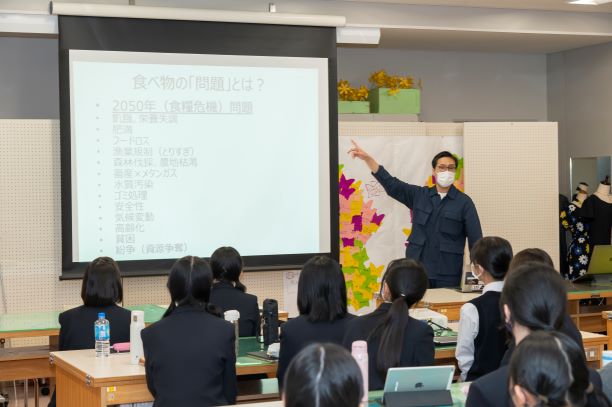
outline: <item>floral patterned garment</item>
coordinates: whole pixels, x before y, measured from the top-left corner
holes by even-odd
[[[568,206],[568,210],[560,213],[561,224],[563,228],[570,231],[572,236],[572,241],[568,249],[567,258],[569,269],[568,274],[563,276],[566,280],[574,280],[582,276],[586,273],[590,259],[591,251],[589,233],[589,224],[583,221],[575,212],[579,207],[573,202]]]

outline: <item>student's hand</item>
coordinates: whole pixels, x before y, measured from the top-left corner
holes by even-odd
[[[379,164],[364,150],[353,140],[351,138],[351,143],[353,144],[353,148],[348,151],[348,153],[353,159],[358,158],[364,161],[368,166],[373,173],[377,172],[379,168]]]

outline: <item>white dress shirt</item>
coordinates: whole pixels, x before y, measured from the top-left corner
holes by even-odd
[[[456,351],[455,355],[461,372],[459,379],[461,381],[465,381],[468,372],[472,366],[474,361],[475,344],[474,343],[479,331],[479,314],[477,308],[471,303],[467,302],[461,307]],[[501,292],[503,287],[503,281],[494,281],[484,286],[482,294],[491,291]]]

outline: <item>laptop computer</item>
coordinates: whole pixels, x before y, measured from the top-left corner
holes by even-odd
[[[587,271],[584,275],[572,281],[600,280],[607,281],[612,281],[612,245],[598,245],[593,247],[593,251]]]
[[[450,389],[455,369],[455,366],[430,366],[428,367],[415,367],[391,368],[388,370],[384,388],[384,402],[386,407],[434,406],[453,405]]]

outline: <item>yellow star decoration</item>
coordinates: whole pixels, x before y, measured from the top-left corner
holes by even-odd
[[[351,87],[349,81],[345,80],[340,80],[337,85],[339,100],[344,101],[367,101],[369,94],[369,92],[366,86],[362,85],[358,89]]]

